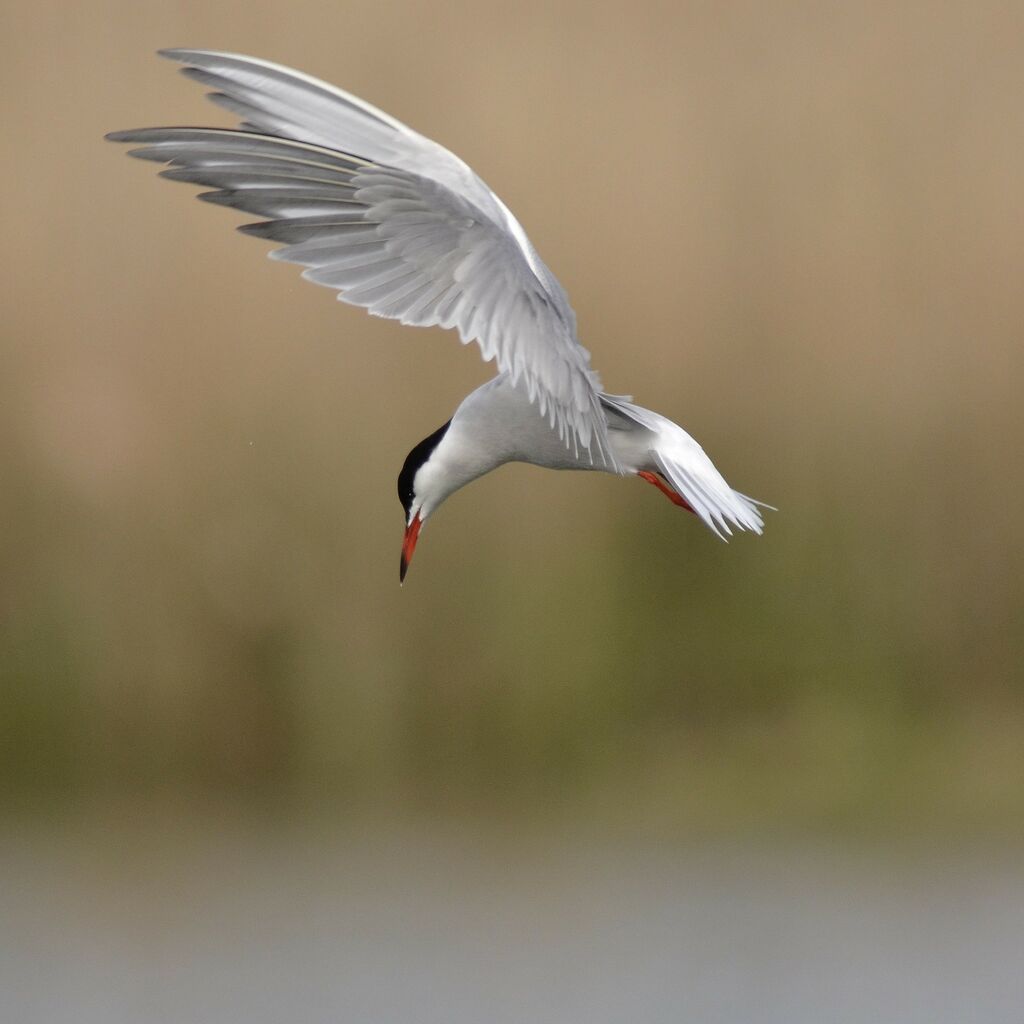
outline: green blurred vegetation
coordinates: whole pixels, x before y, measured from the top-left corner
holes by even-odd
[[[418,7],[363,2],[358,11],[300,3],[286,27],[256,15],[240,28],[229,12],[100,4],[101,12],[7,12],[24,42],[5,69],[7,236],[0,400],[0,786],[12,804],[208,792],[323,807],[479,808],[595,815],[639,827],[830,827],[840,823],[1017,829],[1024,809],[1024,500],[1020,256],[1020,12],[999,4],[811,5],[566,6],[557,19],[539,2],[509,26],[499,10],[459,2],[425,20]],[[568,290],[605,383],[678,420],[700,440],[735,487],[779,506],[763,536],[721,545],[641,483],[510,467],[458,494],[431,522],[404,590],[396,582],[402,518],[393,483],[404,457],[486,372],[448,336],[372,321],[265,260],[260,245],[231,234],[231,220],[100,143],[103,131],[149,123],[225,123],[152,49],[183,42],[237,49],[294,64],[359,92],[462,154],[511,205]],[[358,48],[340,30],[363,24]]]

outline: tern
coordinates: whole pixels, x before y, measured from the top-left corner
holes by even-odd
[[[264,218],[238,230],[281,245],[269,257],[305,266],[302,277],[338,291],[338,299],[408,325],[456,328],[463,343],[476,342],[485,361],[495,361],[498,375],[466,396],[447,422],[410,450],[397,481],[405,518],[399,581],[404,580],[424,523],[452,493],[507,462],[518,461],[553,469],[593,470],[637,476],[654,485],[676,505],[695,514],[723,541],[733,528],[762,533],[761,504],[731,488],[696,441],[676,423],[621,396],[606,394],[577,335],[575,315],[563,290],[505,204],[459,157],[363,100],[294,69],[243,55],[199,49],[166,49],[160,55],[183,64],[182,73],[212,90],[208,98],[241,119],[238,128],[170,127],[118,131],[106,136],[112,141],[139,144],[129,155],[169,165],[162,177],[211,188],[198,198]]]

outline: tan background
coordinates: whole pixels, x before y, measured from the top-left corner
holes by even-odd
[[[102,799],[284,799],[285,806],[522,809],[605,816],[651,829],[884,822],[1016,830],[1024,792],[1022,430],[1022,18],[1015,4],[769,3],[113,3],[18,5],[2,9],[3,374],[0,378],[0,666],[4,785],[17,805]],[[735,487],[777,505],[764,536],[722,545],[640,483],[508,467],[457,495],[430,524],[405,589],[396,584],[402,519],[393,484],[404,457],[488,371],[451,336],[372,320],[264,258],[263,245],[232,233],[233,215],[201,204],[101,139],[108,129],[229,121],[152,51],[168,44],[233,49],[289,63],[360,94],[458,152],[502,195],[567,288],[605,383],[678,420],[703,442]]]

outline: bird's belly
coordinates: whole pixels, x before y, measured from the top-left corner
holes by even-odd
[[[563,440],[521,390],[512,386],[501,376],[469,395],[453,417],[451,433],[463,434],[481,454],[486,452],[491,468],[504,462],[518,461],[551,469],[608,471],[599,456]],[[625,425],[621,418],[609,423],[608,439],[623,472],[635,472],[649,466],[651,439],[649,431],[634,424]],[[481,464],[480,472],[487,471]]]
[[[520,438],[520,443],[510,461],[521,461],[551,469],[609,471],[599,457],[584,449],[575,450],[570,443],[569,447],[534,411],[535,425],[532,421]],[[635,430],[609,429],[608,438],[613,452],[623,472],[631,474],[650,467],[651,438],[649,432],[639,427]]]

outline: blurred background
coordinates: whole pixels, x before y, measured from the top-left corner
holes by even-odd
[[[1021,236],[1023,11],[997,2],[488,3],[394,1],[5,3],[0,6],[4,270],[0,290],[0,1010],[20,1021],[1015,1021],[1023,1015],[1024,567]],[[231,229],[239,217],[202,204],[101,140],[106,130],[153,125],[232,123],[152,52],[163,45],[222,48],[274,59],[346,87],[456,151],[505,199],[568,291],[605,384],[678,421],[702,442],[734,487],[777,506],[764,535],[722,544],[641,482],[509,466],[456,495],[431,522],[403,590],[396,580],[403,519],[394,484],[406,453],[491,372],[447,333],[406,329],[339,304]]]

